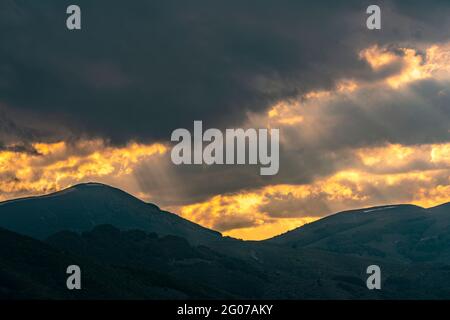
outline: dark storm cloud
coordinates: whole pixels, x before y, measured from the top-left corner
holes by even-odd
[[[407,167],[396,168],[382,167],[367,168],[362,164],[354,149],[384,146],[388,143],[409,146],[424,144],[447,143],[450,139],[450,94],[446,92],[450,86],[448,81],[421,80],[410,84],[400,89],[390,89],[384,85],[362,89],[352,94],[350,99],[345,93],[330,100],[316,101],[304,105],[299,110],[305,121],[295,126],[285,126],[281,128],[282,142],[280,149],[280,172],[274,176],[259,176],[259,166],[176,166],[171,163],[168,153],[162,168],[155,167],[154,163],[142,163],[135,169],[136,177],[142,189],[154,196],[155,201],[162,205],[175,205],[199,202],[215,195],[279,184],[306,184],[345,169],[358,169],[375,173],[395,173],[434,169],[433,164],[422,159],[409,163]],[[325,199],[318,198],[314,205],[322,206],[309,211],[321,213],[326,212]],[[273,199],[273,206],[287,199]],[[155,174],[155,171],[168,174]]]
[[[33,152],[31,141],[71,141],[82,138],[100,137],[119,145],[130,140],[148,142],[153,140],[168,141],[171,131],[179,127],[192,128],[193,120],[203,120],[205,127],[235,127],[247,123],[246,112],[261,113],[278,100],[294,98],[307,91],[331,88],[341,78],[352,78],[365,82],[375,81],[396,73],[405,66],[396,62],[374,72],[358,55],[359,51],[375,43],[399,48],[448,40],[450,27],[450,3],[446,1],[382,1],[382,31],[368,31],[365,26],[365,10],[372,1],[304,1],[294,0],[210,1],[134,0],[130,2],[113,0],[41,1],[23,1],[2,0],[0,7],[0,149]],[[303,111],[312,123],[282,129],[283,143],[280,152],[280,172],[276,176],[261,177],[257,166],[174,166],[167,155],[158,162],[142,162],[134,172],[142,191],[151,194],[153,201],[163,206],[193,203],[218,194],[282,183],[304,184],[346,168],[358,167],[352,148],[381,145],[386,142],[412,144],[448,141],[449,105],[447,84],[431,81],[422,81],[399,93],[382,88],[363,90],[350,101],[344,98]],[[272,216],[302,215],[292,207],[282,207],[296,201],[279,195],[264,209]],[[82,8],[82,31],[68,31],[65,26],[66,6],[76,3]],[[326,199],[317,197],[315,207],[308,207],[308,212],[327,213]],[[230,224],[245,226],[252,221],[230,221]],[[316,135],[304,136],[308,129]],[[416,169],[427,165],[418,163]],[[298,202],[295,206],[308,206]]]
[[[37,131],[38,130],[28,126],[22,122],[18,122],[12,118],[19,118],[17,117],[12,117],[10,113],[11,110],[0,105],[0,150],[12,150],[17,148],[11,146],[25,145],[29,145],[31,141],[33,141],[35,136],[41,136],[45,133]],[[23,150],[27,149],[31,149],[27,147]],[[19,147],[16,151],[20,151]]]
[[[103,137],[115,143],[123,143],[131,139],[143,141],[168,139],[172,129],[191,126],[193,120],[200,119],[215,127],[239,124],[245,120],[246,111],[262,111],[275,101],[314,89],[331,87],[340,77],[370,78],[374,76],[365,62],[356,59],[359,50],[374,42],[434,41],[448,35],[448,4],[444,2],[410,2],[401,5],[387,2],[383,5],[383,32],[369,32],[365,27],[365,9],[370,2],[346,0],[345,5],[330,1],[205,1],[90,1],[80,0],[75,2],[82,8],[82,31],[68,31],[65,27],[65,9],[72,1],[20,1],[4,0],[0,5],[0,102],[22,111],[33,111],[41,121],[48,121],[49,128],[56,123],[66,126],[71,135]]]
[[[387,142],[408,145],[449,142],[450,104],[449,81],[422,80],[414,82],[400,89],[390,89],[385,86],[372,87],[359,90],[350,97],[345,95],[321,104],[317,108],[311,107],[302,109],[300,114],[305,117],[305,122],[298,126],[285,129],[284,131],[290,143],[317,150],[330,151],[346,148],[356,148],[380,145]],[[311,133],[305,138],[305,132]]]

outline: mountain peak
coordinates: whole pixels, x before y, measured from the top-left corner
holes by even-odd
[[[151,203],[147,203],[140,199],[130,194],[125,191],[115,187],[106,184],[95,182],[87,182],[85,183],[81,183],[74,185],[62,190],[51,193],[45,195],[25,198],[21,198],[12,200],[6,202],[17,202],[25,200],[36,200],[50,198],[56,198],[62,196],[71,196],[75,197],[77,196],[82,197],[85,201],[88,197],[91,198],[96,197],[98,201],[108,201],[112,200],[111,197],[116,198],[122,198],[122,200],[128,199],[128,201],[132,201],[142,203],[146,205],[152,206],[159,211],[161,209],[156,205]]]
[[[57,192],[42,196],[12,200],[0,204],[0,226],[16,232],[40,239],[46,238],[54,233],[64,230],[79,232],[91,230],[95,225],[110,224],[120,229],[140,229],[162,235],[175,235],[184,237],[194,243],[203,243],[209,240],[221,237],[220,233],[203,227],[171,213],[162,211],[155,205],[147,203],[120,189],[102,183],[90,182],[75,185],[66,189]]]
[[[85,183],[81,183],[74,185],[71,187],[69,188],[76,188],[93,187],[100,187],[109,188],[113,188],[112,186],[101,183],[95,182],[87,182]]]
[[[41,195],[12,199],[0,202],[0,206],[4,205],[8,205],[15,204],[20,202],[37,201],[44,199],[50,198],[54,198],[65,195],[80,192],[84,193],[89,192],[96,194],[100,192],[114,192],[134,198],[138,201],[143,201],[122,190],[109,185],[95,182],[89,182],[77,184],[61,190]],[[157,207],[156,205],[153,206]]]
[[[74,191],[86,191],[88,190],[93,192],[104,191],[109,191],[118,192],[126,194],[131,195],[124,191],[120,189],[106,184],[95,182],[85,182],[87,183],[82,183],[76,184],[60,191],[53,193],[47,195],[49,196],[64,193]]]

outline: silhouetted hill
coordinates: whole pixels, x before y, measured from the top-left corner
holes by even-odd
[[[257,267],[242,259],[221,253],[204,246],[193,246],[186,240],[180,237],[170,235],[160,237],[154,233],[149,233],[139,230],[122,231],[110,225],[100,225],[90,231],[79,234],[73,232],[63,231],[49,237],[46,241],[51,245],[72,253],[111,265],[163,273],[170,278],[179,279],[179,283],[190,283],[192,287],[199,286],[189,298],[199,298],[198,292],[202,293],[202,297],[233,298],[256,298],[261,297],[262,293],[260,289],[266,280],[263,273]],[[200,291],[202,287],[210,290]]]
[[[72,232],[61,232],[50,237],[48,243],[67,252],[97,261],[112,268],[131,270],[136,269],[151,273],[160,274],[169,279],[179,279],[177,284],[183,288],[191,288],[182,290],[189,298],[204,297],[208,298],[285,299],[410,299],[450,298],[450,269],[446,266],[436,266],[432,264],[406,264],[386,259],[359,257],[313,249],[292,248],[259,242],[242,242],[231,250],[218,251],[204,246],[192,246],[184,239],[173,236],[160,237],[137,230],[121,231],[111,226],[106,225],[97,227],[80,235]],[[372,264],[378,264],[383,270],[383,290],[368,291],[365,282],[367,278],[366,267]],[[159,284],[173,290],[173,282],[166,281]],[[143,276],[137,271],[133,279],[138,280]]]
[[[266,241],[242,241],[221,237],[220,233],[204,228],[135,198],[120,190],[99,184],[83,184],[47,196],[23,199],[0,203],[0,226],[14,231],[0,230],[0,298],[23,298],[88,299],[107,298],[122,299],[133,298],[154,299],[203,298],[214,299],[219,298],[310,299],[450,299],[450,203],[428,209],[410,205],[395,205],[354,210],[335,214]],[[71,264],[81,265],[83,276],[83,290],[79,292],[67,290],[65,269]],[[365,283],[367,277],[366,268],[374,263],[382,268],[382,290],[368,290]],[[20,235],[15,232],[35,237],[35,239]]]
[[[63,251],[37,240],[2,229],[0,229],[0,300],[9,299],[165,299],[169,298],[173,299],[193,297],[200,298],[209,298],[219,296],[214,288],[206,288],[199,284],[192,283],[187,279],[174,278],[162,272],[158,272],[131,267],[117,267],[103,263],[100,259],[92,259]],[[68,266],[73,264],[81,266],[82,272],[82,290],[68,290],[66,286],[67,275],[66,270]]]
[[[0,226],[13,231],[40,239],[43,239],[54,233],[64,230],[70,230],[79,232],[89,230],[100,224],[110,224],[122,229],[139,229],[163,235],[175,235],[183,237],[194,243],[207,243],[221,238],[220,233],[208,229],[191,222],[171,213],[162,211],[156,206],[142,201],[118,189],[106,185],[95,183],[87,183],[78,185],[59,192],[44,196],[20,199],[0,203]]]
[[[384,258],[406,262],[433,262],[450,263],[450,203],[428,209],[410,205],[395,205],[362,209],[343,212],[332,215],[268,240],[270,243],[299,248],[313,248],[325,250],[341,254]]]

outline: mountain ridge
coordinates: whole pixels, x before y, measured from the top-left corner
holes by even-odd
[[[86,183],[76,185],[60,191],[41,196],[22,198],[7,201],[0,203],[0,226],[13,231],[40,239],[43,239],[56,232],[63,230],[69,230],[81,232],[90,230],[93,226],[101,224],[109,224],[126,229],[140,228],[146,231],[153,232],[164,235],[171,234],[183,236],[195,243],[205,243],[223,237],[219,232],[206,228],[172,213],[162,210],[158,206],[143,201],[122,190],[104,184],[92,183]]]
[[[157,206],[146,203],[119,189],[100,184],[91,183],[78,185],[49,195],[8,202],[0,206],[0,257],[8,257],[0,260],[0,298],[36,298],[49,297],[58,299],[135,298],[165,299],[169,298],[322,299],[406,299],[450,297],[450,214],[448,203],[426,209],[412,205],[388,205],[341,212],[324,218],[268,240],[258,241],[239,241],[195,224],[176,215],[160,210]],[[84,273],[89,277],[82,295],[68,294],[65,285],[65,267],[72,263],[81,265]],[[373,264],[380,265],[383,273],[383,291],[371,291],[366,288],[366,267]]]
[[[5,216],[2,217],[2,210],[10,205],[18,204],[55,198],[69,194],[73,192],[84,192],[97,188],[101,190],[107,190],[135,202],[149,207],[152,211],[167,214],[171,216],[194,225],[204,231],[223,237],[219,231],[204,227],[190,220],[183,218],[176,214],[160,209],[160,207],[153,203],[146,202],[121,189],[105,184],[96,182],[78,183],[77,184],[62,190],[42,195],[12,199],[0,202],[0,226],[2,226],[2,218],[5,223]],[[354,214],[363,214],[378,213],[399,208],[423,210],[431,212],[443,210],[447,210],[450,206],[450,202],[446,202],[432,207],[426,208],[411,204],[404,203],[398,204],[388,204],[341,211],[323,217],[311,223],[306,224],[294,229],[285,232],[267,239],[260,240],[258,241],[277,242],[279,238],[291,235],[291,234],[300,232],[309,226],[319,223],[326,223],[331,219],[336,219],[342,216]],[[38,237],[42,239],[60,230],[54,230],[55,231]],[[106,224],[110,221],[104,221],[96,224]],[[78,231],[85,231],[90,230],[89,227]],[[24,234],[34,236],[29,231]],[[12,228],[13,231],[21,232]],[[131,227],[138,227],[137,224]],[[234,239],[235,238],[227,237],[226,238]],[[65,228],[69,230],[70,228]]]

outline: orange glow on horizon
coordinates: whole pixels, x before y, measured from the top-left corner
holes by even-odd
[[[450,201],[450,144],[439,144],[411,147],[396,145],[388,145],[383,147],[359,149],[354,154],[360,159],[362,167],[339,171],[329,177],[319,179],[307,185],[270,185],[259,189],[215,196],[203,202],[180,207],[176,210],[183,217],[210,228],[217,229],[227,235],[248,240],[259,240],[269,238],[318,219],[323,216],[345,210],[396,203],[409,203],[425,207],[430,207]],[[419,160],[432,162],[428,171],[416,171],[408,167]],[[277,204],[270,213],[266,212],[268,205]],[[285,217],[283,206],[290,210]]]
[[[354,151],[355,157],[359,159],[360,165],[337,172],[328,177],[319,178],[309,184],[299,185],[275,184],[253,190],[217,195],[205,201],[174,208],[181,216],[209,228],[217,229],[226,235],[249,240],[257,240],[269,238],[318,219],[322,216],[344,210],[384,204],[401,203],[410,203],[428,207],[450,201],[450,143],[414,146],[390,145],[371,148],[362,148]],[[127,146],[117,148],[106,146],[100,141],[83,141],[71,146],[63,142],[52,144],[33,144],[38,154],[8,151],[0,151],[0,175],[15,174],[15,179],[0,181],[0,189],[4,200],[15,197],[41,194],[60,190],[74,184],[88,180],[98,180],[105,176],[114,181],[121,181],[132,173],[135,167],[140,161],[161,155],[167,152],[167,147],[159,144],[145,145],[133,143]],[[415,163],[428,163],[429,169],[415,170],[411,165]],[[145,195],[135,190],[134,194],[141,198]]]
[[[134,143],[118,148],[107,146],[100,140],[90,140],[86,141],[80,141],[74,144],[68,144],[64,142],[50,143],[35,143],[33,146],[37,154],[11,151],[0,151],[0,174],[11,178],[0,181],[0,201],[21,196],[37,195],[50,192],[58,191],[85,180],[96,179],[104,177],[120,177],[131,173],[135,164],[144,159],[164,154],[167,150],[166,146],[159,144],[146,145]]]
[[[274,182],[258,189],[238,190],[233,193],[219,194],[200,202],[170,207],[180,216],[233,237],[256,240],[269,238],[338,211],[385,204],[408,203],[429,207],[450,201],[450,143],[414,145],[389,144],[348,150],[350,161],[327,176],[318,176],[308,184],[294,185]],[[145,144],[131,143],[122,147],[109,146],[102,140],[83,140],[78,142],[32,143],[36,153],[6,150],[0,151],[0,201],[19,197],[43,194],[61,190],[74,184],[93,180],[115,185],[145,200],[153,200],[152,195],[130,185],[137,168],[141,162],[159,158],[169,152],[165,144]],[[310,91],[294,99],[277,102],[267,113],[253,115],[258,126],[283,127],[291,131],[291,136],[285,135],[286,146],[297,143],[295,133],[302,134],[300,141],[314,146],[321,139],[328,139],[333,142],[333,136],[327,136],[326,126],[321,127],[319,122],[328,120],[321,108],[325,105],[341,98],[358,99],[359,89],[377,87],[404,95],[408,93],[404,85],[427,78],[450,80],[450,43],[427,47],[421,55],[418,50],[411,48],[398,48],[394,51],[374,45],[361,51],[359,56],[366,61],[374,72],[398,63],[400,68],[384,78],[368,81],[345,79],[338,81],[332,89]],[[167,180],[167,191],[177,190],[173,185],[178,182],[176,173],[169,172],[167,166],[149,168],[157,171],[155,181]]]

